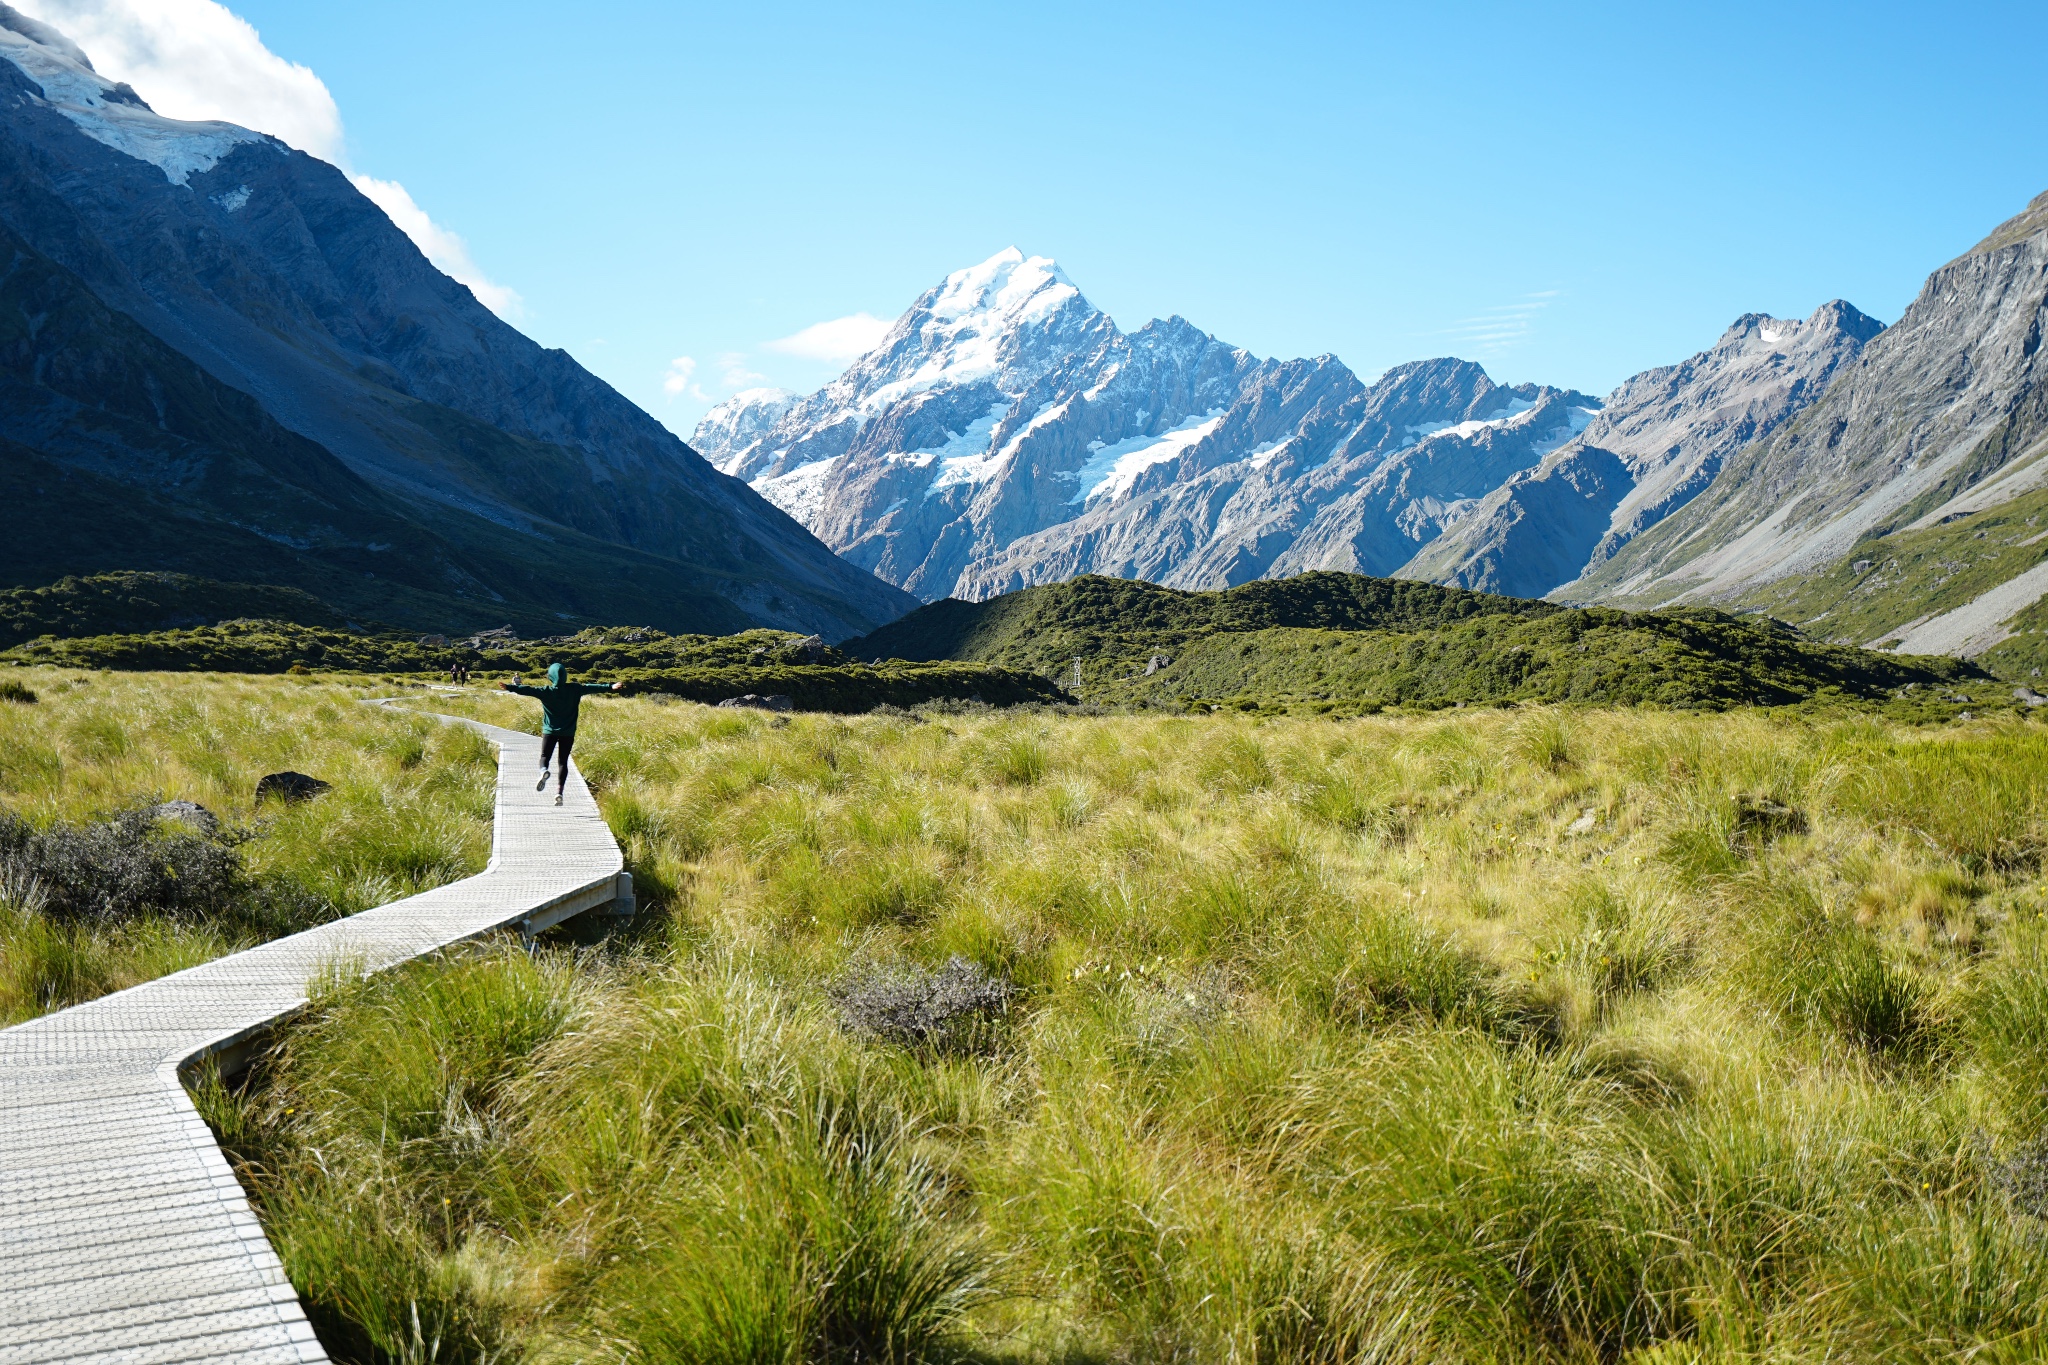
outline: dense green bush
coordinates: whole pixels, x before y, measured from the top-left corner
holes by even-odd
[[[882,705],[906,708],[936,701],[978,701],[994,706],[1067,701],[1069,696],[1059,687],[1036,674],[984,665],[941,663],[872,666],[787,664],[677,669],[624,668],[597,675],[607,680],[625,681],[627,693],[653,693],[713,704],[747,694],[789,696],[798,710],[862,714]]]
[[[1852,700],[1940,717],[1992,698],[2009,710],[2011,698],[1971,665],[1948,659],[1894,656],[1812,640],[1774,620],[1698,608],[1634,614],[1599,608],[1581,609],[1352,574],[1314,573],[1215,592],[1184,592],[1145,583],[1091,576],[977,602],[937,602],[844,647],[849,654],[980,661],[1033,669],[1069,684],[1079,657],[1084,699],[1103,703],[1270,712],[1303,709],[1341,715],[1369,714],[1387,705],[1427,708],[1524,702],[1661,705],[1694,709]],[[1940,697],[1973,682],[1976,694],[1951,703]]]
[[[537,675],[558,661],[580,678],[627,682],[627,691],[659,694],[712,703],[748,694],[789,696],[803,710],[863,712],[885,704],[902,708],[946,699],[1002,705],[1068,700],[1062,689],[1036,674],[986,665],[943,662],[872,666],[850,662],[840,653],[784,631],[756,630],[730,636],[671,636],[646,628],[595,628],[552,642],[474,649],[463,643],[422,644],[418,637],[360,634],[273,621],[235,621],[219,625],[130,635],[38,640],[11,652],[18,662],[129,671],[190,671],[305,674],[324,671],[446,675],[452,663],[466,662],[484,676]]]
[[[179,916],[225,911],[247,890],[239,854],[229,841],[195,831],[179,821],[162,821],[149,809],[125,811],[106,820],[77,824],[61,822],[38,830],[10,812],[0,811],[0,871],[11,889],[10,899],[62,919],[114,923],[146,913]]]

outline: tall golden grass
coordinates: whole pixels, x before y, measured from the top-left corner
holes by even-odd
[[[252,886],[275,892],[244,914],[145,918],[116,923],[66,921],[40,911],[34,887],[0,874],[0,1023],[9,1023],[165,974],[324,918],[352,913],[480,870],[488,856],[495,762],[491,748],[474,734],[418,717],[382,715],[354,703],[366,687],[288,679],[74,672],[12,669],[40,699],[34,704],[0,702],[0,804],[31,824],[86,823],[146,803],[195,800],[217,815],[231,836]],[[262,774],[283,769],[303,770],[334,785],[310,803],[255,805],[254,789]]]
[[[2016,1361],[2048,1355],[2048,985],[2041,875],[2048,727],[2010,718],[1915,731],[1867,719],[1532,710],[1344,721],[981,715],[795,719],[635,700],[591,707],[577,754],[633,867],[644,908],[635,933],[603,942],[481,946],[331,991],[246,1090],[202,1092],[330,1349],[356,1360],[1537,1362]],[[854,1029],[840,1003],[865,980],[931,981],[954,957],[1015,984],[1004,1014],[957,1046]],[[516,722],[517,703],[483,698],[472,710]]]

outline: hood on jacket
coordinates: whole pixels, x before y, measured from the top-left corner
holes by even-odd
[[[547,674],[550,686],[558,687],[562,685],[565,680],[566,674],[565,666],[559,661],[548,666]]]

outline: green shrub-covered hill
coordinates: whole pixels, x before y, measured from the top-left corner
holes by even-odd
[[[579,676],[626,682],[628,692],[665,694],[711,703],[747,694],[788,696],[799,709],[855,713],[885,704],[907,706],[939,700],[980,701],[995,705],[1068,700],[1058,686],[1036,673],[975,662],[894,662],[881,666],[853,663],[840,652],[786,632],[760,629],[727,636],[672,635],[646,628],[592,628],[550,641],[450,641],[385,632],[373,634],[269,620],[245,620],[207,626],[69,639],[43,637],[0,656],[15,662],[95,669],[240,673],[331,672],[444,675],[458,661],[491,678],[538,673],[558,661]]]
[[[1820,700],[1897,701],[1937,709],[2009,698],[1971,664],[1951,659],[1899,656],[1816,641],[1773,619],[1700,609],[1637,613],[1587,609],[1352,574],[1321,572],[1212,592],[1190,592],[1093,576],[975,603],[953,600],[933,604],[842,648],[852,655],[979,661],[1040,670],[1072,685],[1088,700],[1119,704],[1359,711],[1395,703],[1416,707],[1546,701],[1718,708],[1746,704],[1781,705]]]

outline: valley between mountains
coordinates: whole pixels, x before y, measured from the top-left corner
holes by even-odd
[[[1008,248],[937,280],[868,349],[812,394],[752,388],[712,407],[687,441],[569,355],[521,334],[432,261],[342,168],[239,124],[169,119],[64,34],[0,0],[0,958],[0,1182],[0,1361],[314,1361],[377,1365],[2038,1365],[2048,1342],[2048,194],[1943,266],[1890,325],[1816,289],[1802,317],[1746,313],[1602,394],[1427,355],[1366,376],[1334,357],[1264,358],[1172,316],[1126,330],[1051,259]],[[673,6],[544,15],[551,137],[581,101],[640,177],[671,170],[675,126],[631,127],[605,22]],[[602,184],[599,223],[554,264],[582,289],[636,199],[623,179],[548,165],[536,122],[481,103],[460,135],[512,143],[526,196]],[[246,951],[366,912],[419,956],[290,961],[300,1006],[252,1032],[241,985],[281,1010],[282,969]],[[911,96],[928,122],[963,103],[941,77],[997,70],[946,10]],[[365,6],[302,6],[394,71],[427,46]],[[909,186],[884,212],[938,217],[936,161],[850,124]],[[804,229],[842,249],[854,209],[749,141],[740,150],[822,210]],[[40,14],[138,12],[171,32],[213,0],[15,0]],[[642,48],[692,119],[709,65],[743,53]],[[488,872],[456,896],[496,930],[455,945],[412,897]],[[227,1042],[170,1079],[133,1031]],[[1057,15],[1000,13],[1102,85]],[[794,25],[778,14],[761,91],[785,99]],[[777,207],[724,186],[711,213],[750,233]],[[208,962],[210,987],[93,1003]],[[1216,163],[1216,123],[1173,103],[1195,161]],[[496,41],[533,15],[469,3]],[[552,771],[514,734],[551,730]],[[1020,202],[1067,188],[1018,175]]]
[[[55,29],[0,8],[0,471],[20,529],[0,545],[0,575],[19,586],[136,570],[300,590],[343,621],[452,632],[509,623],[530,638],[628,622],[698,634],[767,627],[848,640],[947,597],[974,601],[1093,574],[1203,591],[1332,570],[1578,605],[1765,612],[1827,642],[1963,656],[2029,679],[2047,662],[2048,399],[2039,347],[2048,311],[2048,195],[1940,269],[1890,328],[1838,299],[1799,319],[1744,314],[1702,349],[1596,395],[1545,382],[1501,383],[1472,360],[1425,357],[1364,378],[1333,357],[1262,359],[1174,316],[1125,332],[1049,259],[1010,249],[951,274],[913,301],[878,344],[815,394],[748,389],[712,409],[687,445],[564,353],[536,346],[440,271],[334,167],[237,125],[164,119]]]

